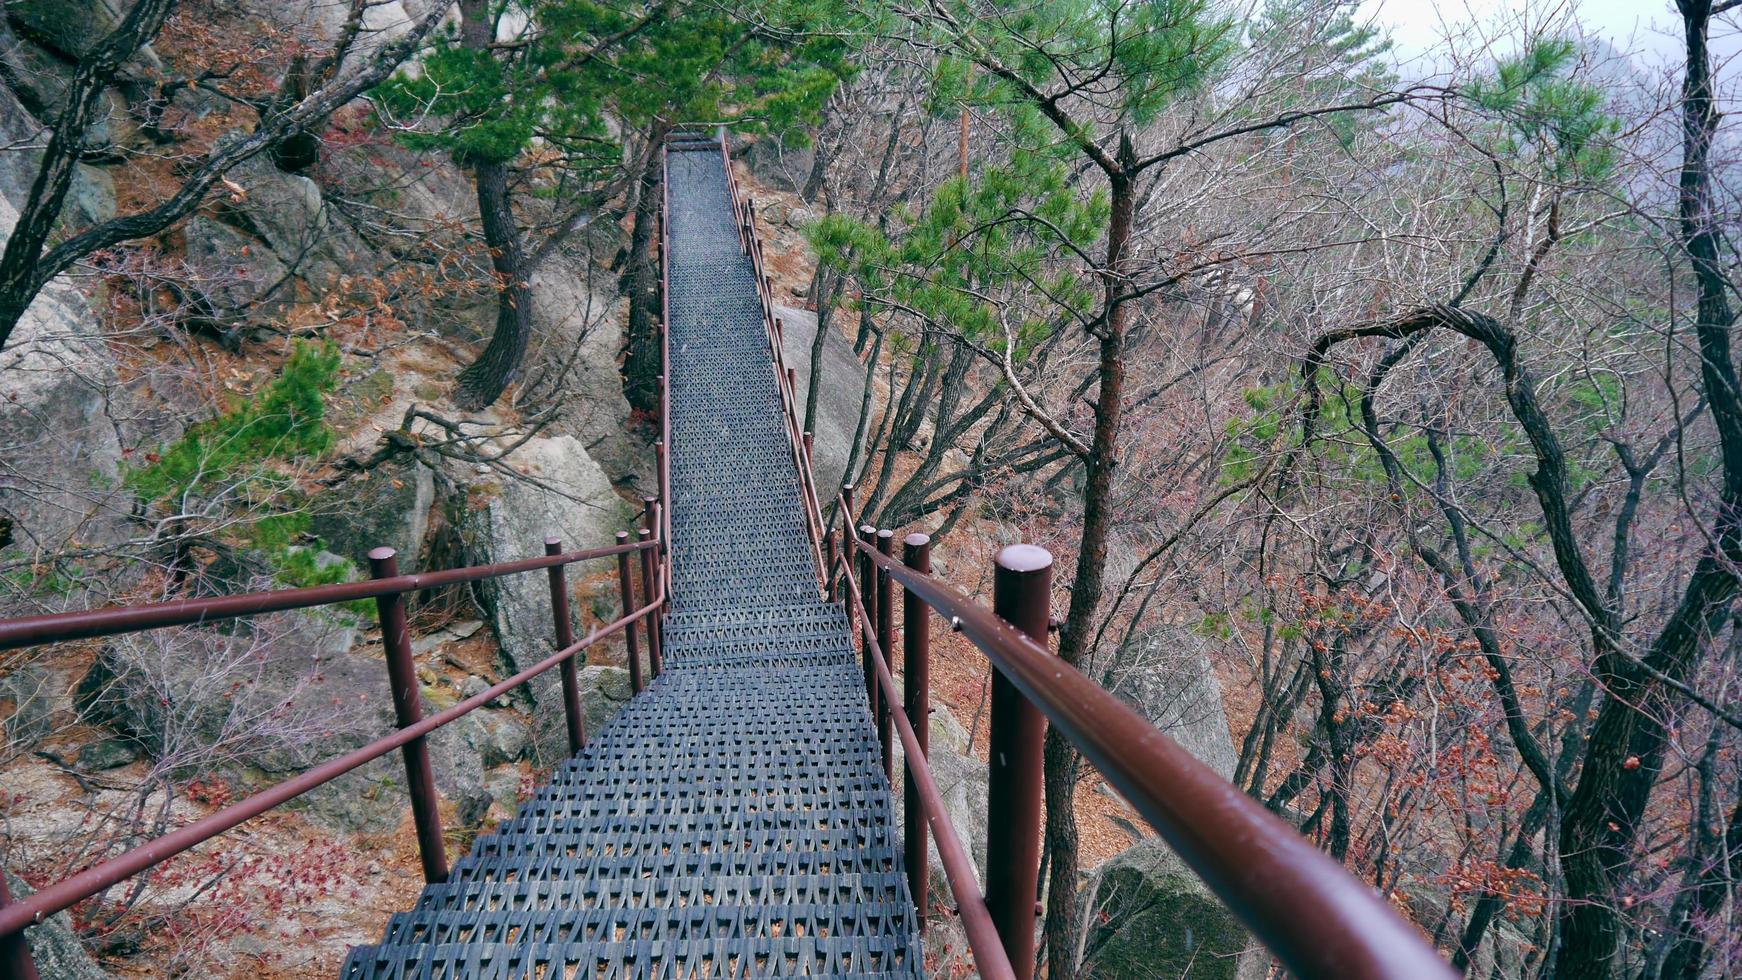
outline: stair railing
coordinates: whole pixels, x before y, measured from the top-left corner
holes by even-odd
[[[14,618],[0,621],[0,650],[194,624],[202,625],[271,612],[319,607],[367,599],[375,599],[398,725],[394,733],[312,768],[182,827],[86,868],[15,902],[0,877],[0,976],[10,980],[39,980],[23,931],[84,900],[398,748],[404,760],[423,873],[427,883],[443,882],[449,876],[436,794],[425,736],[555,668],[560,669],[570,753],[580,753],[586,738],[575,657],[611,635],[625,633],[633,657],[637,623],[647,630],[652,677],[659,673],[659,639],[654,619],[667,600],[661,506],[649,497],[641,539],[632,541],[621,531],[614,546],[565,553],[557,537],[546,537],[543,556],[504,563],[401,575],[393,548],[378,548],[369,554],[372,578],[349,583]],[[424,718],[406,618],[405,596],[411,593],[545,569],[549,578],[556,650],[552,655],[473,696]],[[569,564],[615,557],[618,566],[623,615],[574,641],[565,569]],[[640,554],[641,605],[637,606],[630,556]],[[635,693],[640,694],[640,660],[633,659]]]
[[[1192,756],[1130,707],[1047,650],[1051,555],[1029,544],[1005,547],[994,560],[994,609],[988,610],[930,574],[930,540],[921,533],[907,536],[904,562],[890,555],[891,532],[865,526],[846,534],[828,582],[831,591],[838,589],[860,634],[869,678],[868,696],[889,766],[888,721],[901,734],[908,787],[905,834],[911,890],[920,909],[926,907],[922,813],[939,841],[939,853],[981,971],[1003,976],[1006,963],[1019,980],[1032,976],[1042,793],[1041,738],[1048,723],[1058,728],[1252,932],[1298,977],[1449,978],[1456,976],[1417,930],[1361,881],[1250,797]],[[946,853],[945,842],[954,840],[926,760],[925,720],[929,712],[929,620],[933,610],[989,657],[992,667],[986,892],[976,891],[971,870]],[[899,583],[903,606],[905,691],[898,693],[886,655],[893,647],[893,583]],[[838,500],[845,528],[854,527],[851,487]],[[1001,949],[993,954],[983,919],[994,924]]]
[[[751,263],[789,446],[800,481],[801,501],[805,509],[806,529],[814,567],[820,583],[827,573],[822,547],[823,518],[814,481],[811,460],[813,437],[799,417],[795,369],[786,365],[784,351],[784,324],[775,312],[772,278],[766,271],[763,246],[757,230],[755,200],[740,193],[726,140],[725,129],[720,127],[718,141],[727,179],[728,189],[742,246]],[[810,365],[813,372],[820,366]]]

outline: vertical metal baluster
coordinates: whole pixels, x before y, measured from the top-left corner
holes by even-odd
[[[1039,870],[1044,717],[995,666],[991,682],[988,813],[996,815],[989,825],[986,894],[988,906],[1018,980],[1030,980],[1034,967],[1036,890]],[[1003,548],[995,558],[994,613],[1044,646],[1047,642],[1052,556],[1037,546],[1019,544]]]
[[[439,812],[439,799],[434,784],[426,737],[420,736],[402,746],[402,751],[424,875],[427,883],[441,883],[448,879],[448,871]],[[420,693],[407,626],[403,593],[377,597],[377,608],[398,727],[405,728],[422,720]],[[383,547],[368,552],[372,578],[394,578],[399,574],[395,548]]]

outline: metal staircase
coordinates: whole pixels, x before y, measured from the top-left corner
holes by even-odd
[[[341,972],[344,978],[641,978],[795,976],[915,977],[923,975],[923,960],[879,747],[844,612],[819,598],[817,575],[750,258],[743,253],[719,142],[679,139],[670,144],[667,228],[672,603],[663,628],[664,671],[509,820],[478,840],[444,883],[426,886],[413,910],[393,916],[379,945],[354,949]]]

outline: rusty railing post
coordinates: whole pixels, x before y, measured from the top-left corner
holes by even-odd
[[[988,906],[1018,980],[1029,980],[1035,964],[1035,920],[1041,827],[1044,715],[994,666],[990,696],[990,713],[988,813],[997,815],[988,828],[986,892]],[[1048,638],[1052,556],[1042,547],[1020,544],[1005,547],[995,556],[994,613],[1044,646]]]
[[[865,620],[860,631],[863,644],[863,662],[864,676],[869,706],[873,720],[877,717],[879,700],[877,675],[871,640],[865,637],[866,629],[875,630],[877,622],[876,587],[876,566],[870,555],[862,550],[860,555],[859,584]],[[876,529],[869,525],[860,525],[859,538],[864,545],[874,545]]]
[[[876,619],[878,641],[890,670],[894,671],[894,649],[892,576],[880,567],[877,574],[878,601]],[[892,708],[886,695],[879,699],[876,720],[886,779],[893,786],[892,721]],[[883,529],[877,532],[877,550],[884,556],[892,555],[893,530]]]
[[[585,745],[585,734],[575,658],[571,656],[559,665],[569,746],[572,755],[578,754]],[[553,565],[548,570],[549,583],[558,650],[565,650],[575,644],[564,565]],[[545,537],[545,554],[552,557],[561,553],[561,540],[554,535]]]
[[[420,736],[405,744],[402,750],[424,877],[429,884],[446,882],[448,874],[437,796],[425,737]],[[377,608],[398,728],[405,728],[422,720],[420,694],[407,625],[403,593],[377,597]],[[369,552],[371,576],[378,579],[399,575],[395,548],[381,547]]]
[[[657,679],[662,670],[660,639],[657,623],[658,614],[655,610],[643,620],[647,632],[650,679]],[[640,552],[643,597],[648,603],[652,602],[657,592],[654,568],[653,548],[649,547]],[[638,541],[649,542],[652,538],[652,531],[647,526],[638,531]]]
[[[903,694],[904,708],[922,756],[929,751],[929,609],[919,596],[903,587]],[[929,909],[928,876],[927,824],[915,780],[909,775],[904,775],[904,857],[918,924],[923,933]],[[903,559],[905,566],[927,576],[931,571],[929,535],[913,532],[904,539]]]
[[[39,980],[39,975],[35,967],[24,931],[20,931],[9,936],[0,937],[0,975],[17,980]],[[4,908],[12,899],[3,873],[0,873],[0,908]]]
[[[630,560],[628,552],[618,554],[619,579],[623,616],[628,616],[636,610]],[[624,631],[626,641],[633,694],[639,695],[644,688],[638,643],[634,624],[629,624]],[[628,531],[618,531],[614,537],[619,546],[629,543]]]

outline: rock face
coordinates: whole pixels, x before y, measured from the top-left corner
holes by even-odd
[[[0,550],[29,555],[58,551],[74,544],[99,545],[120,539],[130,507],[124,494],[117,492],[121,443],[107,407],[118,380],[96,319],[84,297],[69,285],[56,280],[46,287],[27,310],[0,357],[0,537]],[[0,239],[9,234],[17,215],[9,203],[0,199]]]
[[[281,305],[291,298],[285,279],[289,270],[272,250],[234,228],[197,214],[186,222],[184,232],[185,254],[191,286],[205,296],[220,316],[233,316],[270,296]]]
[[[418,462],[385,463],[371,472],[367,479],[354,479],[345,483],[343,493],[315,499],[310,528],[331,551],[351,560],[360,569],[368,569],[368,552],[378,546],[392,546],[399,554],[402,571],[420,569],[419,553],[429,527],[429,513],[434,500],[434,475]]]
[[[0,754],[7,755],[33,744],[50,733],[55,705],[55,689],[58,679],[44,664],[30,664],[14,670],[0,678],[0,734],[5,736],[0,741]]]
[[[228,215],[267,244],[276,258],[316,290],[330,287],[342,274],[355,271],[367,256],[367,249],[348,225],[326,206],[318,187],[311,179],[279,170],[266,155],[258,155],[231,169],[227,178],[244,189],[239,199],[227,202]]]
[[[101,968],[83,947],[73,931],[68,913],[62,912],[26,930],[25,935],[35,967],[42,980],[111,980],[112,975]],[[5,873],[6,886],[14,901],[32,895],[34,890],[10,873]]]
[[[492,476],[493,485],[474,485],[471,495],[482,504],[461,514],[459,526],[467,564],[493,564],[542,554],[545,536],[555,534],[568,550],[608,546],[617,530],[630,528],[634,516],[578,440],[569,436],[530,440],[510,457],[510,462],[538,484]],[[531,666],[554,652],[555,629],[551,611],[548,580],[544,574],[523,574],[484,580],[476,590],[499,644],[507,675]],[[558,674],[551,670],[528,684],[534,719],[535,760],[545,764],[568,756]],[[595,566],[570,569],[570,584]]]
[[[316,614],[292,613],[255,618],[247,630],[194,629],[126,635],[107,645],[79,685],[78,701],[87,719],[108,725],[139,743],[158,763],[242,776],[265,785],[361,746],[391,731],[395,723],[385,663],[378,642],[353,648],[359,634],[351,625]],[[377,832],[391,828],[408,804],[399,756],[395,752],[315,790],[298,800],[313,819],[340,830]],[[431,755],[438,788],[448,799],[463,801],[481,795],[486,754],[513,750],[512,718],[495,726],[481,710],[430,735]]]
[[[840,488],[859,415],[864,369],[847,338],[832,330],[825,339],[816,421],[805,420],[804,424],[813,434],[813,468],[819,497],[825,505]],[[816,329],[816,313],[789,307],[776,307],[783,326],[784,354],[787,365],[796,369],[801,413],[811,371],[810,356]]]
[[[934,705],[930,714],[930,742],[927,755],[932,774],[945,801],[945,808],[960,843],[974,864],[977,878],[984,884],[988,827],[987,795],[989,776],[987,765],[968,753],[968,733],[946,708]],[[930,888],[935,895],[949,895],[950,890],[934,840],[928,838]],[[905,795],[898,791],[893,800],[897,827],[905,827]],[[895,748],[896,772],[903,772],[904,756],[897,738]]]
[[[1082,976],[1117,980],[1133,977],[1191,978],[1195,980],[1234,980],[1239,973],[1240,955],[1250,945],[1245,929],[1160,838],[1146,840],[1104,863],[1093,875],[1088,891],[1092,905],[1084,920],[1087,926]]]
[[[596,441],[587,443],[587,453],[614,482],[640,475],[639,483],[651,493],[658,484],[653,473],[651,448],[630,434],[630,409],[617,361],[624,344],[622,306],[608,278],[583,260],[554,254],[531,279],[532,317],[538,343],[557,353],[545,358],[552,363],[571,362],[565,379],[566,425]],[[527,363],[539,361],[536,350]]]
[[[1161,627],[1137,635],[1121,651],[1117,663],[1110,668],[1102,684],[1141,713],[1200,760],[1227,779],[1232,779],[1238,760],[1224,712],[1220,688],[1207,654],[1207,643],[1191,631],[1177,627]]]

